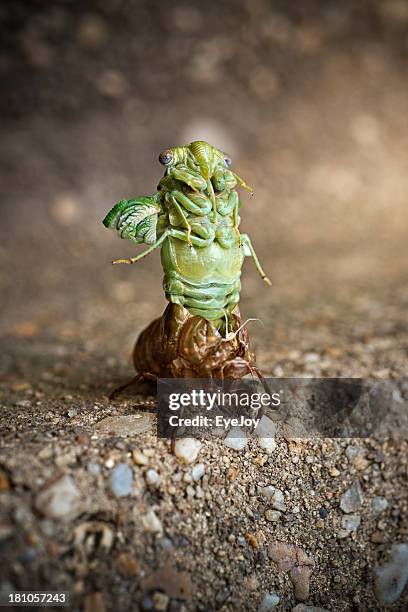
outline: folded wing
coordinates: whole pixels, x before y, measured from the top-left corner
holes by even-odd
[[[142,196],[137,198],[126,200],[122,200],[115,205],[106,216],[103,221],[105,227],[116,230],[122,239],[128,239],[138,244],[142,243],[151,244],[155,243],[156,239],[156,230],[158,215],[161,211],[158,194],[150,196]]]

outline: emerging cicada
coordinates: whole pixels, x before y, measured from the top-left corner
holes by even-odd
[[[245,256],[251,256],[262,279],[271,284],[260,264],[248,235],[239,232],[241,202],[235,189],[237,183],[253,192],[240,177],[231,170],[231,160],[227,155],[203,141],[196,141],[189,145],[167,149],[160,154],[159,161],[167,168],[164,177],[160,180],[157,192],[152,195],[119,201],[103,220],[105,226],[116,230],[120,236],[138,243],[146,243],[149,247],[133,258],[116,260],[112,263],[135,263],[160,246],[166,297],[170,303],[163,316],[152,323],[140,336],[134,349],[134,364],[140,376],[163,377],[167,376],[184,377],[224,376],[239,378],[253,371],[257,372],[254,355],[250,352],[248,336],[238,309],[241,271]]]

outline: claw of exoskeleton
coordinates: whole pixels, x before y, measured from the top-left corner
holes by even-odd
[[[112,261],[112,265],[121,264],[131,264],[133,263],[131,259],[117,259]]]

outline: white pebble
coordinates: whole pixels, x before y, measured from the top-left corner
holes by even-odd
[[[226,447],[239,451],[244,449],[247,444],[247,439],[246,434],[241,428],[237,427],[232,427],[229,431],[226,437],[223,442]]]
[[[131,494],[133,490],[133,473],[130,467],[127,464],[121,463],[114,468],[110,474],[110,487],[113,493],[117,497],[125,497]]]
[[[142,527],[146,532],[153,533],[162,533],[163,531],[162,523],[157,516],[154,511],[151,510],[144,514],[140,515],[140,520]]]
[[[56,520],[69,521],[77,517],[83,510],[83,504],[81,494],[74,481],[70,476],[65,475],[44,490],[40,492],[36,499],[36,508],[45,516]]]
[[[258,425],[255,430],[255,434],[259,437],[259,444],[269,455],[274,451],[276,447],[276,443],[274,438],[276,431],[276,425],[271,419],[264,415],[261,419]]]
[[[353,532],[357,530],[360,525],[361,521],[361,517],[358,515],[352,515],[351,514],[344,516],[342,519],[342,526],[345,530],[349,532]]]
[[[199,441],[194,438],[178,438],[175,443],[175,455],[183,462],[188,464],[192,463],[196,460],[202,445],[200,441]]]
[[[277,606],[280,600],[280,598],[274,593],[266,593],[258,609],[258,612],[268,612],[273,608]]]
[[[283,492],[281,490],[277,489],[271,485],[266,486],[258,488],[259,493],[272,501],[272,505],[276,510],[285,511],[286,509]]]
[[[153,486],[157,485],[160,481],[160,476],[157,472],[157,471],[153,469],[150,469],[146,471],[145,477],[147,484]]]
[[[193,467],[191,474],[192,478],[195,482],[199,481],[203,476],[205,472],[205,467],[203,463],[199,463]]]

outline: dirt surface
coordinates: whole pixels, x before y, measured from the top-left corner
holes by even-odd
[[[331,611],[408,609],[407,589],[389,608],[381,607],[373,591],[375,570],[389,559],[394,544],[408,541],[408,442],[399,439],[317,440],[277,439],[275,451],[266,454],[253,437],[242,452],[227,448],[220,439],[204,443],[193,463],[186,465],[170,453],[168,441],[157,440],[154,431],[154,390],[142,386],[111,403],[107,393],[133,374],[128,358],[136,335],[165,308],[158,257],[154,255],[132,268],[111,268],[110,259],[135,253],[133,246],[119,241],[100,225],[102,217],[119,198],[153,192],[162,171],[155,161],[161,148],[202,137],[232,153],[236,170],[256,189],[254,199],[244,196],[243,229],[249,233],[275,286],[265,289],[250,262],[245,263],[241,309],[243,316],[261,319],[247,324],[262,372],[275,376],[338,376],[395,380],[406,401],[408,332],[406,275],[408,230],[406,153],[408,137],[406,68],[408,13],[404,2],[282,2],[239,2],[174,4],[171,11],[158,2],[108,1],[87,4],[19,2],[1,9],[3,55],[0,68],[4,83],[1,155],[1,354],[0,545],[2,588],[70,591],[72,610],[258,610],[266,592],[281,598],[275,610],[291,610],[301,601]],[[340,497],[358,480],[363,496],[352,512],[343,512]],[[280,511],[263,491],[269,484],[284,494]],[[129,436],[120,436],[120,420],[99,425],[104,418],[129,417]],[[145,433],[137,434],[138,414],[151,414]],[[357,528],[345,535],[344,518],[351,515]]]

